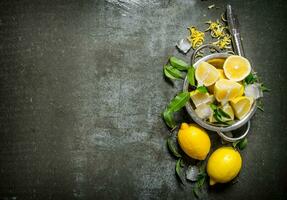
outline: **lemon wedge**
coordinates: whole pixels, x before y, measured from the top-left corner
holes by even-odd
[[[198,82],[198,84],[199,86],[203,85],[205,86],[209,86],[213,84],[218,80],[220,75],[217,69],[212,65],[208,63],[203,61],[204,62],[199,63],[195,71],[195,77]]]
[[[192,100],[195,106],[195,107],[199,107],[202,104],[206,104],[211,103],[215,100],[213,95],[211,95],[207,93],[202,93],[197,90],[190,92],[190,97]]]
[[[251,66],[249,61],[245,58],[241,56],[233,55],[231,56],[229,56],[224,63],[223,67],[224,71],[225,74],[228,79],[235,81],[240,81],[244,79],[250,74],[251,70]]]
[[[219,73],[219,79],[226,79],[226,77],[224,73],[224,70],[220,69],[217,69],[217,70]]]
[[[208,120],[210,123],[214,123],[217,122],[217,121],[214,116],[213,113],[209,116]]]
[[[240,96],[242,97],[239,97],[235,98],[230,101],[232,107],[234,111],[235,115],[238,119],[241,119],[249,112],[254,101],[252,97]]]
[[[217,69],[217,70],[219,73],[219,80],[222,79],[226,79],[224,72],[222,69]],[[209,92],[212,93],[214,93],[214,84],[212,85],[207,87]]]
[[[232,108],[229,104],[230,103],[226,103],[226,104],[222,106],[222,110],[229,115],[231,120],[234,120],[234,112]]]
[[[223,103],[224,104],[228,101],[243,94],[244,90],[242,85],[234,81],[229,80],[225,79],[221,79],[215,83],[214,90],[214,95],[217,100],[218,101]]]

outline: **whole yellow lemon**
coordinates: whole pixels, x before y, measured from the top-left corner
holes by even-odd
[[[191,124],[189,125],[186,123],[182,123],[181,127],[178,133],[178,141],[181,148],[186,154],[192,158],[200,160],[204,160],[209,152],[211,144],[210,139],[208,135],[204,129],[195,124]]]
[[[212,153],[208,161],[207,166],[207,172],[210,178],[210,185],[214,185],[216,183],[225,183],[230,181],[235,178],[238,174],[241,168],[242,164],[242,159],[239,152],[234,149],[235,148],[229,147],[221,147]]]

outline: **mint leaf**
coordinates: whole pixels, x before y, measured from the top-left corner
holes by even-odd
[[[188,70],[187,77],[190,85],[195,86],[195,70],[193,66],[190,66]]]
[[[270,92],[272,90],[270,89],[265,86],[263,85],[265,84],[261,84],[260,88],[262,91],[263,92]]]
[[[264,104],[261,98],[258,102],[257,107],[257,108],[263,112],[264,112]]]
[[[208,91],[206,87],[204,86],[201,86],[197,87],[197,90],[201,93],[207,93]]]
[[[196,198],[199,198],[200,194],[198,187],[194,187],[192,190],[193,193]]]
[[[218,113],[221,117],[222,118],[227,118],[231,119],[231,117],[225,112],[220,108],[218,108]]]
[[[183,92],[179,93],[174,99],[173,98],[167,107],[167,110],[170,112],[176,112],[181,109],[181,108],[185,106],[185,105],[188,101],[190,97],[190,96],[189,92]]]
[[[210,106],[213,111],[214,111],[218,108],[217,107],[215,104],[211,103]]]
[[[168,126],[173,129],[174,128],[176,127],[176,124],[173,117],[173,112],[169,111],[170,110],[165,110],[163,114],[163,118],[164,120],[167,125]]]
[[[245,85],[254,84],[252,83],[258,82],[258,78],[256,74],[251,73],[243,80],[245,81],[243,81]]]
[[[245,138],[239,142],[238,145],[239,149],[241,150],[245,149],[248,143],[248,142],[247,138]]]
[[[167,138],[167,144],[168,148],[173,155],[178,158],[181,158],[182,157],[178,152],[172,139],[172,137],[168,137],[170,138]]]
[[[232,144],[234,148],[240,148],[238,149],[243,150],[245,147],[246,149],[246,147],[248,143],[248,142],[247,138],[244,138],[244,139],[234,142],[232,143],[234,144]]]
[[[180,180],[181,180],[182,184],[185,184],[185,182],[183,170],[181,166],[181,158],[179,158],[176,163],[176,165],[175,169],[176,173]]]
[[[171,65],[175,68],[179,70],[188,70],[189,66],[187,63],[182,60],[179,59],[173,56],[169,59]]]
[[[183,79],[183,76],[180,71],[173,67],[169,65],[165,65],[164,68],[164,72],[165,76],[171,79],[172,80],[179,79]]]

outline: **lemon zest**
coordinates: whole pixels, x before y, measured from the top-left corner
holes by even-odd
[[[218,41],[211,43],[214,45],[218,46],[221,50],[226,49],[231,49],[231,37],[230,35],[227,35],[223,36],[223,38],[219,39],[218,40]]]
[[[228,28],[219,22],[219,20],[218,20],[214,22],[212,21],[207,21],[206,24],[209,24],[208,30],[207,28],[205,31],[210,31],[211,36],[214,38],[224,37],[226,34],[226,32]]]
[[[187,39],[191,44],[193,49],[194,49],[202,45],[203,44],[205,35],[204,32],[199,31],[196,27],[192,26],[190,27],[188,27],[189,32],[190,30],[190,34],[187,38]]]

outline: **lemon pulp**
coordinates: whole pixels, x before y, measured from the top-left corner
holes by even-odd
[[[247,77],[250,74],[251,70],[251,66],[248,60],[242,56],[232,55],[233,56],[229,56],[224,63],[223,67],[225,75],[228,79],[235,81],[241,81]]]

